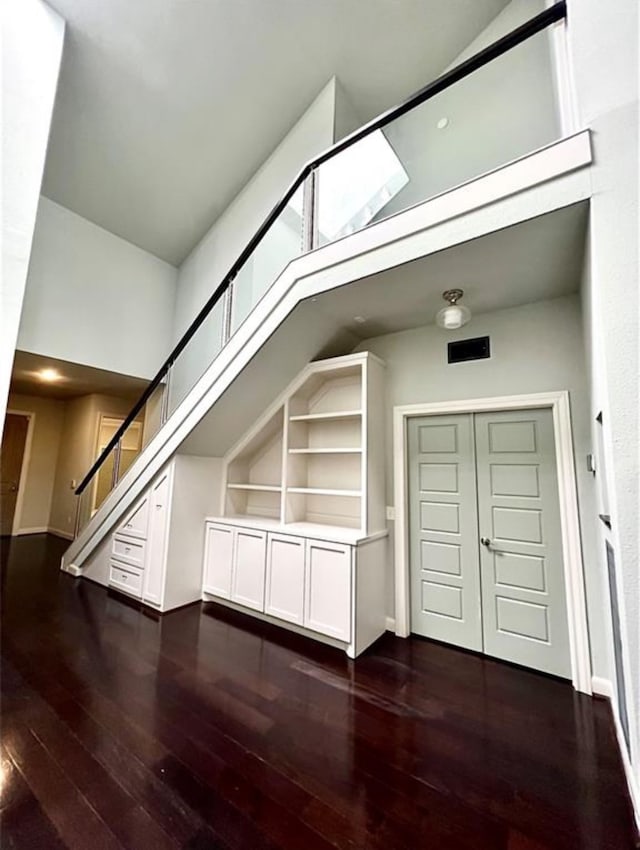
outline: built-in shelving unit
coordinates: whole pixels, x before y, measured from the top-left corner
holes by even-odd
[[[310,364],[224,459],[222,516],[207,518],[205,532],[206,543],[203,571],[203,597],[235,605],[281,624],[288,623],[316,638],[336,642],[353,658],[385,630],[386,527],[384,502],[383,387],[383,363],[367,352]]]
[[[383,493],[371,481],[380,482],[382,476],[379,470],[372,476],[372,470],[383,463],[382,429],[380,409],[383,366],[373,355],[363,353],[310,364],[225,459],[224,516],[270,519],[278,520],[283,527],[298,523],[366,530],[384,528]]]

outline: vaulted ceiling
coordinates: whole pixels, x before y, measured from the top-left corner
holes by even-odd
[[[363,123],[436,77],[506,4],[507,0],[203,0],[47,0],[67,21],[67,35],[42,193],[114,233],[177,266],[216,219],[334,74],[338,77]]]

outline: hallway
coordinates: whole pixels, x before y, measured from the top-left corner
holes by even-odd
[[[565,682],[418,638],[402,640],[387,634],[357,661],[349,661],[343,653],[215,605],[193,605],[161,617],[57,569],[67,543],[50,535],[2,540],[2,846],[9,848],[144,848],[329,850],[335,848],[378,850],[566,850],[573,848],[624,850],[634,847],[631,812],[608,703],[578,694]]]

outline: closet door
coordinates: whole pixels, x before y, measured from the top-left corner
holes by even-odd
[[[552,414],[548,409],[475,414],[475,422],[481,563],[484,651],[490,655],[565,677],[571,676],[557,476]]]
[[[422,635],[474,650],[482,650],[482,637],[473,419],[471,413],[451,416],[431,416],[410,419],[408,429],[409,496],[411,598],[411,630]]]

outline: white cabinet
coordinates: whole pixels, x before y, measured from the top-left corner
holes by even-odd
[[[352,542],[310,538],[303,534],[286,534],[278,531],[275,521],[263,521],[262,528],[217,519],[206,522],[206,541],[203,590],[204,599],[228,600],[247,609],[264,614],[275,623],[288,623],[307,631],[310,637],[322,636],[341,643],[350,656],[355,657],[385,631],[385,587],[386,531],[364,539],[351,532]]]
[[[201,599],[203,583],[202,569],[204,545],[203,520],[217,504],[215,489],[220,482],[221,464],[219,459],[176,455],[164,468],[114,533],[112,540],[108,585],[139,600],[159,611],[167,611]],[[214,585],[211,592],[220,593],[225,589]]]
[[[204,598],[224,599],[329,643],[343,645],[352,658],[383,633],[386,623],[385,601],[386,527],[384,500],[384,364],[372,354],[365,352],[309,363],[223,459],[222,514],[206,522],[207,542],[203,586]]]
[[[205,533],[206,537],[203,588],[204,592],[225,599],[230,599],[245,607],[260,611],[264,609],[266,554],[266,534],[260,530],[243,529],[207,522]]]
[[[305,557],[305,539],[293,536],[269,533],[267,539],[267,568],[265,595],[265,613],[294,624],[303,625],[304,619]]]
[[[232,600],[249,608],[260,611],[264,611],[264,596],[266,553],[266,536],[264,532],[248,529],[236,529],[235,534],[235,541],[232,571]]]
[[[231,585],[234,533],[234,529],[227,526],[221,526],[207,523],[206,528],[204,573],[203,588],[205,592],[227,599],[231,599]]]
[[[342,641],[349,642],[351,638],[351,604],[352,546],[313,540],[306,540],[306,555],[304,621],[306,627],[335,638]]]

